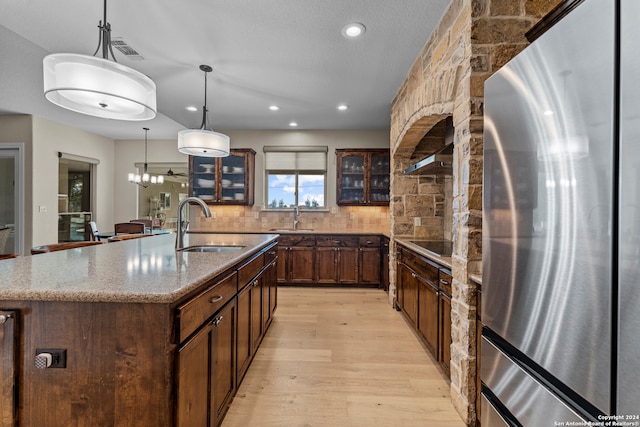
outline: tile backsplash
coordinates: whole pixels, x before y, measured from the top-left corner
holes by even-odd
[[[390,233],[390,215],[389,207],[361,207],[339,206],[328,209],[301,209],[298,219],[297,229],[309,229],[320,232],[339,232]],[[212,218],[206,218],[199,214],[192,223],[194,229],[217,231],[264,232],[273,229],[284,229],[293,227],[293,212],[289,210],[265,210],[258,206],[249,207],[241,206],[211,206]]]

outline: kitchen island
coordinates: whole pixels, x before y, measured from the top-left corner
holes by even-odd
[[[216,425],[220,423],[241,379],[236,369],[241,363],[245,370],[269,324],[276,306],[275,260],[277,234],[187,234],[184,247],[217,245],[222,252],[178,252],[174,249],[175,235],[157,236],[20,258],[0,262],[0,329],[0,426],[173,426]],[[240,295],[247,295],[242,304],[238,303]]]

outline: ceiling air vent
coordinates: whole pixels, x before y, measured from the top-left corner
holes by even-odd
[[[111,39],[111,45],[127,57],[131,59],[144,60],[143,56],[139,53],[122,38],[116,37]]]

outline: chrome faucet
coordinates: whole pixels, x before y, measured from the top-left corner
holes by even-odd
[[[193,202],[198,204],[202,207],[205,217],[210,218],[212,215],[210,210],[207,204],[201,199],[197,197],[188,197],[179,202],[177,210],[177,219],[176,242],[176,250],[182,249],[184,244],[184,236],[187,230],[189,223],[188,219],[183,221],[182,211],[185,204]]]
[[[299,208],[298,206],[294,206],[293,211],[293,225],[292,229],[295,230],[296,230],[299,220],[298,220],[300,212],[299,213]]]

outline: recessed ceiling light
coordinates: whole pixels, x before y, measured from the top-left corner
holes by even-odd
[[[289,126],[292,127],[297,127],[298,125],[298,123],[297,122],[293,122],[293,121],[289,123]]]
[[[192,105],[188,105],[190,106],[186,106],[185,108],[187,111],[194,112],[198,111],[198,108]]]
[[[348,105],[344,104],[339,104],[337,107],[338,110],[341,111],[346,111],[349,107]]]
[[[281,109],[280,108],[278,105],[270,105],[269,108],[269,110],[273,111],[277,111]]]
[[[347,38],[356,38],[361,36],[365,33],[366,29],[364,25],[360,23],[350,23],[342,28],[342,35]]]

